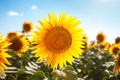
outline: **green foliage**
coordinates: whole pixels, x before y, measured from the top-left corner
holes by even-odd
[[[59,69],[53,70],[47,66],[46,66],[44,61],[42,62],[36,62],[37,60],[37,58],[34,58],[32,53],[31,55],[31,51],[33,51],[29,49],[27,52],[23,53],[21,57],[18,57],[15,52],[11,51],[8,51],[9,54],[14,56],[10,59],[8,60],[13,64],[9,67],[15,67],[15,69],[7,69],[6,76],[5,80],[45,80],[43,79],[50,80],[118,80],[120,79],[120,75],[114,73],[114,56],[110,55],[108,51],[105,51],[98,48],[91,48],[84,52],[83,54],[79,59],[75,59],[75,60],[71,66],[69,63],[67,63],[68,65],[62,69],[61,70]],[[9,71],[13,71],[14,72],[9,72]]]
[[[39,70],[33,74],[30,78],[29,80],[43,80],[45,77],[45,73],[43,71]]]

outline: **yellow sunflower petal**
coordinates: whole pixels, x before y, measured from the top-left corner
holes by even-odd
[[[0,36],[0,69],[3,73],[5,68],[6,68],[6,64],[9,65],[11,65],[9,61],[8,62],[7,58],[11,58],[11,56],[5,52],[8,50],[6,49],[9,45],[10,44],[6,41],[4,41],[6,40],[1,37],[3,36]]]

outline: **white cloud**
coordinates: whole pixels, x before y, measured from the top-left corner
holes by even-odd
[[[23,16],[23,13],[19,13],[14,11],[9,11],[8,14],[8,16]]]
[[[38,8],[38,7],[34,5],[30,8],[33,10],[37,10]]]

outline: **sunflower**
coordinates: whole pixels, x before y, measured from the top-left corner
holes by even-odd
[[[28,41],[25,36],[20,37],[22,36],[20,35],[16,37],[15,37],[11,40],[12,39],[7,39],[8,42],[12,44],[8,46],[8,48],[16,52],[18,56],[21,56],[21,53],[25,52],[26,50],[27,52],[28,47],[28,43],[29,45]]]
[[[83,42],[84,30],[81,28],[76,27],[82,22],[75,20],[77,19],[71,16],[67,18],[66,15],[67,17],[66,13],[62,14],[61,12],[59,19],[58,19],[54,13],[50,14],[48,14],[49,18],[49,20],[46,20],[46,18],[44,18],[44,22],[40,21],[39,22],[41,25],[41,27],[37,26],[38,31],[33,32],[32,37],[33,35],[33,44],[38,44],[32,48],[36,48],[35,49],[33,53],[37,53],[35,55],[35,57],[39,57],[38,60],[39,61],[44,61],[42,60],[46,59],[46,65],[54,69],[57,68],[61,68],[66,65],[66,61],[67,62],[71,64],[72,64],[73,60],[73,56],[77,58],[82,54],[83,50],[81,48],[85,47],[83,46],[84,42]]]
[[[116,45],[117,44],[120,44],[120,37],[117,37],[115,40]]]
[[[16,32],[9,32],[7,35],[7,39],[11,39],[11,40],[18,36],[18,33]]]
[[[0,69],[3,73],[4,71],[4,70],[6,67],[6,65],[4,64],[11,65],[9,61],[8,62],[7,58],[11,58],[11,56],[4,51],[7,51],[6,47],[10,45],[9,43],[2,39],[2,36],[0,34]]]
[[[83,40],[84,44],[83,43],[84,48],[82,48],[85,53],[89,48],[88,39],[88,38],[86,34],[83,36]]]
[[[23,24],[23,33],[26,33],[31,32],[31,31],[33,27],[33,26],[32,22],[27,22],[26,20]]]
[[[95,49],[96,49],[97,42],[96,41],[92,41],[90,45],[90,48]]]
[[[105,42],[102,44],[100,44],[100,49],[107,50],[109,50],[110,46],[110,43],[109,42]]]
[[[86,34],[83,36],[84,41],[87,42],[88,40],[88,38]]]
[[[115,62],[115,72],[119,73],[120,71],[120,55],[118,55]]]
[[[90,47],[88,43],[86,42],[85,41],[83,45],[86,47],[82,48],[85,53],[89,48]]]
[[[99,32],[96,37],[98,44],[102,44],[106,39],[106,35],[102,32]]]
[[[109,51],[110,54],[118,54],[118,53],[120,50],[120,46],[118,44],[114,44],[110,46]]]

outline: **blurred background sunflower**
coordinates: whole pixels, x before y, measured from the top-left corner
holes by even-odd
[[[106,36],[103,32],[99,32],[96,37],[96,39],[99,45],[100,44],[101,44],[105,42],[106,40]]]
[[[29,43],[27,38],[25,37],[27,36],[24,36],[16,34],[16,32],[12,32],[8,33],[6,40],[10,43],[12,44],[8,46],[8,48],[14,51],[15,51],[18,56],[21,56],[22,53],[26,51],[27,51],[28,47],[29,47]],[[11,37],[11,35],[12,35],[12,36]]]
[[[117,44],[120,44],[120,37],[117,37],[115,40],[116,45]]]
[[[32,28],[33,30],[33,26],[32,22],[27,21],[26,20],[23,24],[22,32],[24,33],[28,33],[31,32]]]
[[[117,55],[120,50],[120,46],[118,44],[114,44],[110,46],[109,53],[112,54]]]

